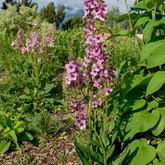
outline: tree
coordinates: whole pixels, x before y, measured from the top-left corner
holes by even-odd
[[[23,5],[31,8],[35,5],[39,6],[38,5],[36,2],[32,2],[32,0],[20,0],[22,1],[18,1],[17,4],[19,7]]]
[[[56,6],[55,8],[54,2],[50,2],[47,6],[48,7],[44,7],[41,9],[40,16],[41,20],[45,20],[50,23],[55,23],[57,28],[58,28],[60,23],[64,20],[65,16],[65,8],[66,7],[62,6],[56,11]]]
[[[83,17],[77,16],[74,17],[69,19],[62,25],[62,28],[63,30],[67,30],[77,28],[83,27],[83,23],[82,18]]]
[[[7,9],[7,4],[9,4],[13,5],[17,2],[13,0],[4,0],[6,1],[2,2],[2,9],[5,10]]]
[[[19,8],[22,6],[26,6],[31,8],[36,5],[38,8],[38,4],[36,2],[32,2],[32,0],[20,0],[22,1],[18,0],[20,1],[14,0],[5,0],[2,4],[2,9],[5,10],[7,9],[7,4],[16,5],[18,9],[17,9],[19,12]]]

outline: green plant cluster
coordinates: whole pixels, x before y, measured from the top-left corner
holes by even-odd
[[[53,37],[55,41],[54,47],[48,48],[42,54],[34,54],[32,53],[22,54],[19,49],[13,49],[11,43],[16,39],[15,34],[9,33],[5,33],[0,36],[0,111],[0,155],[9,150],[16,150],[20,149],[21,141],[25,140],[42,145],[47,141],[47,137],[49,133],[53,135],[60,131],[65,125],[59,115],[51,115],[56,112],[56,109],[61,109],[65,108],[64,106],[62,86],[63,86],[63,77],[64,67],[68,60],[69,55],[75,58],[83,56],[83,45],[84,35],[82,30],[73,30],[69,32],[62,32],[56,29]],[[34,19],[34,22],[31,22],[31,26],[35,22],[39,21],[39,25],[37,32],[40,36],[43,40],[52,24],[46,22],[42,22],[38,19]],[[27,37],[31,28],[23,31],[26,33],[25,37]],[[37,62],[38,57],[42,58],[40,62]],[[11,9],[7,9],[9,13]]]

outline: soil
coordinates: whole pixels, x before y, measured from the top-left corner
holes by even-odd
[[[54,135],[52,131],[51,133],[47,135],[47,141],[41,146],[37,146],[33,144],[30,142],[24,141],[20,144],[21,150],[19,151],[8,151],[2,155],[0,157],[0,165],[81,165],[81,163],[78,157],[74,147],[74,137],[76,129],[72,123],[68,127],[67,123],[64,128]],[[51,116],[58,115],[64,121],[66,117],[65,111],[59,114],[55,113]],[[4,75],[0,73],[0,81],[4,79]]]
[[[0,157],[0,165],[81,165],[80,161],[75,150],[74,145],[74,139],[75,129],[73,125],[68,126],[66,125],[62,130],[56,134],[55,135],[51,134],[47,136],[47,142],[43,143],[45,144],[41,146],[36,146],[30,142],[24,141],[22,142],[20,151],[11,151],[7,152],[1,156]]]

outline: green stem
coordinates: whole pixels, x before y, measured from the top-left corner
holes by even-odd
[[[130,28],[131,32],[133,29],[131,19],[129,11],[129,8],[127,0],[125,0],[126,9],[127,11],[129,20]]]

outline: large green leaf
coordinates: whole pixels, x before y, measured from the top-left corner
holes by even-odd
[[[158,111],[160,113],[161,117],[159,122],[152,130],[153,135],[157,136],[160,135],[165,128],[165,107],[161,107],[163,108],[158,108],[153,111]]]
[[[163,140],[163,142],[159,144],[158,145],[157,150],[156,150],[160,160],[165,162],[165,140]]]
[[[11,144],[11,141],[3,140],[0,142],[0,155],[1,155],[6,152],[9,148]]]
[[[124,138],[124,142],[125,141],[131,138],[137,133],[143,132],[147,131],[155,126],[158,122],[160,117],[160,113],[156,111],[152,111],[150,114],[147,110],[143,110],[143,111],[136,112],[129,116],[127,116],[127,115],[123,117],[123,120],[121,124],[122,124],[121,127],[123,127],[124,125],[125,129],[123,130],[122,130]]]
[[[159,48],[161,48],[164,44],[165,46],[165,40],[159,40],[155,42],[151,42],[145,45],[142,50],[141,53],[141,57],[140,61],[142,62],[147,59],[148,59],[148,57],[152,54],[154,53],[152,52],[155,52],[159,50]]]
[[[154,147],[149,145],[146,139],[138,139],[140,140],[136,139],[138,140],[133,141],[128,147],[130,151],[128,156],[126,158],[123,164],[128,165],[128,164],[131,165],[145,165],[151,162],[156,156],[156,149]]]
[[[144,40],[147,44],[151,39],[154,27],[157,26],[158,26],[158,22],[154,20],[150,20],[152,21],[149,21],[143,30],[144,38]]]
[[[147,60],[147,68],[151,68],[163,65],[165,62],[165,45],[161,45],[160,47],[159,45],[159,48],[154,50],[152,53],[153,54],[149,56]]]
[[[160,26],[161,24],[165,24],[165,18],[160,19],[162,20],[156,21],[158,20],[153,20],[149,21],[143,30],[144,38],[144,40],[147,44],[151,39],[154,28]]]
[[[149,82],[148,87],[147,85],[146,96],[147,96],[151,94],[152,94],[157,91],[162,87],[165,82],[165,71],[159,71],[157,72],[156,72]]]

